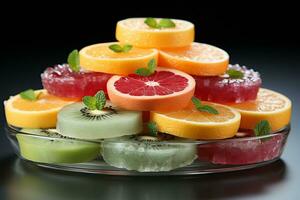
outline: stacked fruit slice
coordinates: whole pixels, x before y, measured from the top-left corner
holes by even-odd
[[[223,50],[212,45],[194,42],[194,24],[183,20],[146,18],[130,18],[118,22],[116,30],[117,42],[96,44],[85,47],[79,51],[75,50],[70,53],[67,59],[68,63],[48,67],[41,75],[44,90],[27,90],[5,101],[6,118],[9,125],[21,128],[28,134],[21,134],[17,136],[20,146],[21,154],[24,158],[38,162],[57,163],[70,163],[83,162],[95,159],[100,153],[105,161],[112,166],[140,171],[167,171],[190,164],[197,158],[220,164],[244,164],[263,161],[278,156],[280,152],[269,154],[262,154],[282,143],[282,138],[277,137],[265,143],[255,139],[250,145],[237,144],[233,142],[220,145],[216,142],[198,146],[190,141],[201,140],[218,140],[235,137],[239,129],[250,131],[255,128],[257,137],[282,128],[289,124],[291,111],[291,102],[287,97],[267,89],[259,89],[262,82],[259,73],[244,66],[229,64],[229,55]],[[250,148],[254,151],[248,151],[244,149]],[[101,146],[96,144],[101,140]]]

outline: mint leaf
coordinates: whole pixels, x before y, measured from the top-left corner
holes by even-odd
[[[133,47],[133,46],[129,44],[125,44],[123,47],[123,52],[125,53],[130,51]]]
[[[115,52],[116,53],[126,53],[130,51],[133,47],[133,46],[129,44],[125,44],[122,48],[122,46],[118,44],[113,44],[109,46],[109,49]]]
[[[174,28],[176,26],[174,22],[170,19],[161,19],[158,24],[159,27],[162,28]]]
[[[198,109],[198,107],[201,107],[201,100],[193,96],[192,99],[192,101],[196,108]]]
[[[197,108],[199,111],[206,112],[213,114],[219,114],[219,113],[216,109],[211,106],[207,105],[202,105],[201,107]]]
[[[158,133],[157,124],[154,122],[150,122],[147,124],[148,132],[149,130],[149,135],[156,137]]]
[[[33,89],[29,89],[24,91],[19,94],[21,98],[22,98],[26,100],[34,101],[37,100],[40,95],[40,93],[36,95],[34,90]]]
[[[216,109],[211,106],[207,105],[203,105],[200,99],[196,98],[197,97],[192,97],[192,101],[198,111],[207,112],[211,114],[219,114],[219,113]]]
[[[147,18],[144,20],[144,23],[148,25],[149,27],[154,28],[159,28],[157,23],[156,19],[155,19],[151,17]]]
[[[268,121],[267,120],[263,120],[259,122],[258,122],[255,127],[254,130],[255,136],[262,136],[270,134],[271,130],[271,127]]]
[[[96,100],[96,106],[97,110],[101,110],[105,107],[106,103],[106,98],[105,93],[101,90],[98,92],[97,92],[95,96]]]
[[[88,108],[91,110],[101,110],[105,107],[106,103],[106,98],[105,93],[101,90],[99,91],[94,95],[96,96],[84,96],[82,100],[83,102],[86,106]]]
[[[242,79],[244,77],[244,73],[238,70],[232,69],[230,69],[226,71],[226,74],[228,74],[230,78],[235,79]]]
[[[144,68],[140,68],[136,70],[135,73],[136,74],[140,76],[148,76],[152,73],[148,70],[150,69]]]
[[[151,74],[155,72],[156,66],[157,66],[156,61],[155,59],[151,59],[148,64],[148,70],[149,70]]]
[[[93,110],[97,109],[96,106],[96,98],[92,96],[84,96],[82,100],[83,100],[83,102],[88,109]]]
[[[109,46],[109,50],[110,49],[115,52],[118,53],[119,53],[123,52],[123,48],[118,44],[113,44]]]
[[[80,71],[80,67],[79,54],[78,49],[77,51],[76,49],[72,51],[68,56],[67,62],[68,62],[70,69],[74,72],[78,72]]]
[[[149,76],[155,72],[156,66],[157,66],[156,61],[155,59],[151,59],[148,63],[147,68],[140,68],[135,71],[135,74],[142,76]]]

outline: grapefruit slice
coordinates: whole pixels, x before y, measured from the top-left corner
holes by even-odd
[[[90,71],[108,73],[110,74],[127,75],[135,72],[136,69],[146,67],[149,61],[153,59],[157,60],[158,55],[158,51],[154,49],[144,49],[133,47],[130,51],[126,52],[115,52],[108,47],[114,44],[123,45],[116,42],[111,43],[104,43],[96,44],[85,47],[79,51],[80,59],[80,64],[82,68]]]
[[[27,100],[22,98],[18,95],[12,97],[8,100],[4,102],[6,119],[8,124],[18,127],[27,128],[52,128],[56,126],[57,116],[58,111],[64,106],[75,102],[69,99],[64,99],[51,95],[45,90],[36,90],[35,92],[39,96],[37,100],[33,101]]]
[[[127,76],[114,76],[107,82],[108,95],[113,104],[125,109],[143,111],[153,111],[174,110],[181,109],[187,106],[194,93],[195,87],[195,80],[189,75],[181,71],[163,68],[157,68],[155,73],[147,77],[134,74]]]
[[[239,113],[233,109],[227,106],[222,105],[208,102],[201,102],[205,105],[211,106],[217,110],[219,114],[213,114],[197,110],[191,102],[186,108],[171,112],[150,112],[150,120],[156,123],[158,128],[158,131],[185,138],[198,139],[221,139],[233,137],[236,134],[239,127],[241,117]]]
[[[177,69],[192,75],[205,76],[214,76],[224,74],[228,66],[229,62],[229,57],[228,53],[221,49],[211,45],[200,43],[193,42],[191,45],[179,48],[169,48],[160,50],[159,55],[159,60],[158,65],[172,68]]]
[[[175,27],[169,28],[165,28],[157,29],[149,27],[145,22],[144,24],[145,18],[130,18],[118,22],[116,29],[116,37],[118,41],[125,43],[129,43],[135,46],[145,48],[161,48],[176,47],[180,47],[189,45],[193,42],[194,38],[194,25],[190,22],[182,20],[173,19],[171,20],[175,23]],[[160,20],[159,18],[155,20]]]
[[[258,122],[264,120],[268,120],[272,129],[272,131],[276,131],[282,128],[290,123],[291,115],[291,109],[292,105],[290,100],[285,96],[281,94],[271,90],[260,88],[257,97],[258,98],[254,101],[245,102],[237,104],[230,104],[230,106],[238,110],[241,114],[241,123],[240,128],[245,129],[253,129]]]

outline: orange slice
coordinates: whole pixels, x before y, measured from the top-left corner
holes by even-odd
[[[125,109],[132,110],[144,111],[157,110],[159,111],[164,110],[175,110],[183,108],[187,106],[194,93],[195,87],[195,80],[189,75],[181,71],[163,68],[157,68],[156,72],[151,75],[146,77],[133,74],[126,76],[114,76],[108,81],[107,85],[108,91],[108,95],[113,104]]]
[[[179,48],[169,48],[160,50],[159,55],[159,60],[158,65],[177,69],[192,75],[207,76],[214,76],[224,74],[227,69],[229,62],[229,55],[223,50],[214,46],[206,44],[198,43],[195,42],[190,45],[185,47]]]
[[[84,48],[79,52],[80,56],[80,63],[81,67],[87,70],[91,71],[102,72],[111,74],[126,75],[132,73],[139,68],[147,67],[148,62],[152,59],[157,60],[158,55],[158,51],[154,49],[144,49],[133,47],[129,52],[125,52],[117,53],[108,48],[113,44],[118,44],[123,45],[115,42],[113,43],[103,43],[91,45]]]
[[[273,131],[275,131],[282,128],[290,123],[291,115],[291,101],[285,96],[281,94],[271,90],[261,88],[258,93],[256,101],[247,102],[236,104],[230,104],[230,106],[236,109],[240,112],[242,117],[241,122],[240,128],[249,129],[253,129],[257,123],[263,120],[268,120]]]
[[[221,139],[233,137],[237,133],[239,126],[241,117],[239,113],[230,107],[218,104],[206,102],[201,102],[205,105],[209,105],[214,107],[220,114],[212,114],[205,112],[198,111],[192,103],[184,109],[172,112],[150,112],[150,120],[155,122],[160,132],[166,133],[180,137],[186,138],[199,139]]]
[[[125,43],[129,43],[135,46],[145,48],[158,48],[179,47],[186,46],[191,44],[194,40],[194,25],[190,22],[182,20],[172,19],[175,24],[175,28],[169,28],[155,29],[150,27],[144,23],[145,18],[130,18],[118,22],[116,29],[116,37],[118,41]]]
[[[72,100],[62,99],[49,94],[48,94],[46,90],[37,90],[36,93],[40,93],[38,100],[34,101],[27,100],[23,99],[18,95],[11,97],[6,101],[4,102],[6,118],[8,124],[18,127],[27,128],[52,128],[56,126],[57,113],[62,107],[66,105],[75,102]]]

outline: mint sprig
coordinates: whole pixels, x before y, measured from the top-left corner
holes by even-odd
[[[105,93],[101,90],[98,92],[97,92],[95,96],[84,96],[82,100],[86,107],[91,110],[103,110],[106,104],[106,98]]]
[[[211,106],[207,105],[203,105],[200,99],[196,98],[197,97],[192,97],[192,101],[198,111],[211,113],[212,114],[219,114],[219,113],[216,109]]]
[[[230,78],[235,79],[242,79],[244,77],[244,73],[238,70],[232,69],[228,69],[226,72],[226,74],[228,74]]]
[[[148,122],[147,126],[149,135],[156,137],[158,133],[158,131],[157,124],[155,122],[149,121],[151,122]]]
[[[164,28],[172,28],[176,27],[176,25],[171,19],[165,18],[162,19],[158,22],[155,18],[149,17],[144,20],[144,23],[148,25],[151,28],[159,29]]]
[[[254,130],[255,137],[256,136],[262,136],[270,134],[271,130],[271,127],[268,121],[267,120],[263,120],[259,122],[258,122],[255,127]]]
[[[40,96],[41,92],[37,94],[35,92],[33,89],[30,89],[26,90],[22,92],[19,94],[21,98],[27,100],[34,101],[38,100],[39,96]]]
[[[73,50],[68,56],[67,61],[71,70],[74,72],[79,72],[80,70],[80,66],[79,53],[77,49]]]
[[[135,74],[142,76],[149,76],[154,73],[157,66],[156,60],[155,59],[151,59],[148,63],[147,68],[140,68],[135,71]]]
[[[109,49],[115,52],[116,53],[126,53],[130,51],[133,47],[132,45],[128,44],[126,44],[122,46],[118,44],[113,44],[109,46]]]

